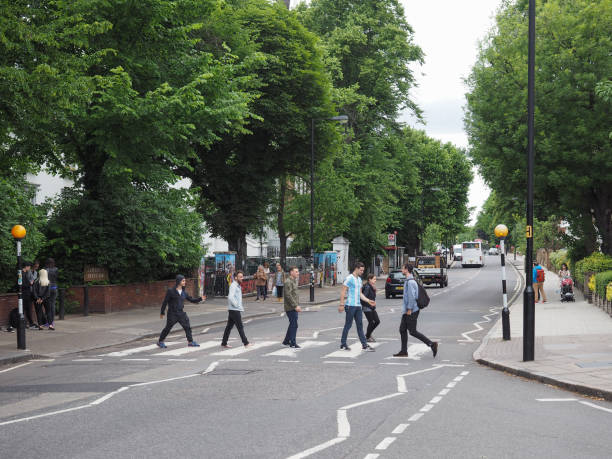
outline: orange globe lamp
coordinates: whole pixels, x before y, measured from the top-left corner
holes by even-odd
[[[16,225],[12,227],[11,232],[11,233],[14,238],[19,240],[24,238],[26,235],[26,228],[21,225]]]
[[[501,224],[500,224],[496,226],[494,230],[495,236],[499,238],[505,238],[508,234],[508,229],[505,225]]]

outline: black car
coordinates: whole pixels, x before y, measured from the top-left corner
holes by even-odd
[[[401,270],[392,270],[386,280],[385,287],[385,298],[396,297],[396,295],[403,295],[405,277]],[[413,276],[418,283],[423,285],[421,280],[416,270],[413,272]]]

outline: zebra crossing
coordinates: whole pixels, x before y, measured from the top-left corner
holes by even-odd
[[[339,349],[339,340],[328,340],[308,339],[300,342],[300,349],[285,347],[277,341],[254,339],[250,346],[244,346],[235,338],[230,341],[235,343],[233,348],[225,349],[221,348],[219,339],[201,342],[199,347],[187,347],[185,341],[167,341],[166,345],[171,349],[161,349],[155,344],[134,347],[97,355],[95,359],[81,358],[71,360],[75,362],[91,362],[102,363],[110,361],[133,362],[158,362],[162,361],[175,362],[184,362],[195,361],[197,357],[209,357],[227,359],[233,359],[245,355],[264,358],[270,361],[285,362],[297,363],[300,356],[308,356],[312,359],[318,357],[331,363],[353,363],[358,360],[364,358],[379,360],[381,364],[387,359],[402,360],[419,360],[430,351],[429,347],[421,343],[411,343],[408,350],[409,354],[407,359],[394,358],[389,355],[395,351],[399,340],[382,338],[379,342],[369,343],[374,349],[383,351],[376,358],[377,352],[367,353],[363,351],[361,343],[356,341],[349,345],[349,350]],[[368,354],[376,357],[364,357]],[[281,349],[270,349],[276,346]]]

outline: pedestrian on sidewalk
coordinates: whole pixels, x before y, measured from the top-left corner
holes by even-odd
[[[22,272],[22,302],[23,310],[27,323],[28,328],[33,329],[38,329],[38,324],[35,324],[32,318],[32,285],[30,281],[31,275],[31,271],[32,263],[27,261],[23,263]]]
[[[275,274],[275,281],[276,293],[278,300],[278,302],[282,301],[283,296],[284,284],[284,280],[285,274],[280,263],[278,263],[277,266],[277,270]]]
[[[285,337],[282,344],[295,348],[301,348],[296,342],[296,337],[298,326],[298,313],[302,311],[299,303],[298,286],[299,270],[295,265],[289,268],[289,276],[286,282],[286,287],[284,301],[284,307],[289,323]]]
[[[49,317],[53,317],[49,300],[51,294],[49,277],[46,269],[41,269],[37,279],[34,284],[32,292],[32,296],[35,302],[37,315],[39,324],[44,323],[39,329],[46,328],[50,330],[54,330],[54,325],[52,321]],[[44,315],[43,315],[43,307],[44,309]],[[44,318],[46,314],[46,319]]]
[[[402,267],[402,271],[406,278],[404,282],[403,300],[402,307],[402,317],[399,330],[401,338],[401,351],[393,355],[396,357],[408,357],[408,333],[412,336],[420,340],[432,349],[433,357],[436,357],[438,349],[438,343],[430,340],[424,335],[417,331],[417,322],[420,310],[417,304],[418,292],[418,285],[416,280],[413,276],[414,267],[408,263]]]
[[[538,263],[534,261],[533,266],[533,277],[532,281],[535,294],[535,303],[539,303],[539,296],[543,297],[542,298],[542,302],[546,304],[547,300],[546,295],[544,290],[545,274],[544,268]]]
[[[267,285],[268,275],[265,273],[263,265],[259,265],[257,271],[254,276],[257,293],[256,301],[260,301],[260,297],[263,297],[263,301],[265,301],[267,297]]]
[[[167,290],[166,294],[161,307],[160,318],[163,319],[165,314],[166,306],[168,306],[168,312],[166,325],[160,335],[157,345],[161,348],[166,348],[165,339],[173,327],[177,322],[184,328],[189,347],[199,347],[199,344],[193,340],[189,319],[184,309],[184,301],[187,300],[193,303],[198,303],[206,300],[206,296],[194,298],[188,295],[185,289],[186,281],[185,277],[180,274],[176,276],[175,286]]]
[[[368,321],[368,326],[365,335],[367,342],[376,342],[372,334],[375,328],[381,323],[376,310],[376,306],[371,306],[368,302],[361,300],[362,309]],[[371,272],[368,276],[368,280],[362,288],[362,293],[369,299],[375,302],[376,298],[376,275]]]
[[[365,269],[365,265],[361,262],[357,262],[354,267],[353,272],[345,280],[341,292],[340,299],[339,312],[345,312],[345,323],[342,334],[340,348],[346,350],[351,350],[347,345],[348,333],[354,320],[356,325],[358,337],[361,342],[363,351],[375,351],[368,344],[363,332],[362,313],[362,307],[361,302],[362,300],[374,307],[376,302],[368,298],[361,292],[362,283],[361,276]]]
[[[563,262],[560,270],[558,274],[560,280],[571,278],[571,274],[567,264]]]
[[[48,274],[49,282],[50,294],[48,304],[47,321],[49,325],[49,329],[54,330],[54,322],[55,308],[57,295],[58,269],[55,265],[55,262],[53,258],[48,258],[45,264],[45,268]]]
[[[263,263],[264,271],[264,272],[267,276],[266,291],[266,293],[270,293],[272,292],[274,279],[272,275],[269,263],[267,261]]]
[[[228,295],[228,321],[223,336],[221,346],[225,348],[229,348],[232,346],[228,344],[229,335],[235,324],[241,338],[242,342],[245,347],[249,347],[249,342],[244,332],[244,329],[241,317],[241,313],[244,311],[242,299],[242,285],[244,274],[242,270],[237,270],[235,275],[234,282],[231,283]]]

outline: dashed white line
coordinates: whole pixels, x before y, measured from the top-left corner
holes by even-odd
[[[410,424],[404,423],[403,424],[399,424],[392,432],[394,434],[402,434],[406,429],[409,425]]]
[[[577,401],[577,399],[573,398],[546,398],[542,399],[536,399],[536,401],[545,402],[570,402]]]
[[[415,422],[419,420],[423,415],[424,417],[424,413],[416,413],[407,420],[410,422]]]
[[[96,358],[85,358],[81,359],[74,359],[71,361],[76,362],[94,362],[101,361],[104,359]]]
[[[421,408],[420,411],[425,413],[426,412],[430,411],[433,407],[435,405],[429,404],[427,404]]]
[[[442,398],[441,396],[436,396],[431,399],[429,403],[431,404],[435,404],[439,402]]]
[[[456,386],[456,382],[449,382],[446,387],[449,388],[454,388]]]
[[[375,448],[377,450],[386,450],[396,439],[396,437],[387,437],[381,441]]]
[[[374,454],[372,453],[367,455],[363,458],[366,459],[376,459],[381,455],[377,454]]]
[[[458,376],[452,381],[458,382],[462,380],[463,378],[463,376]]]
[[[449,393],[450,391],[450,389],[446,388],[444,389],[443,389],[437,394],[443,396]]]

